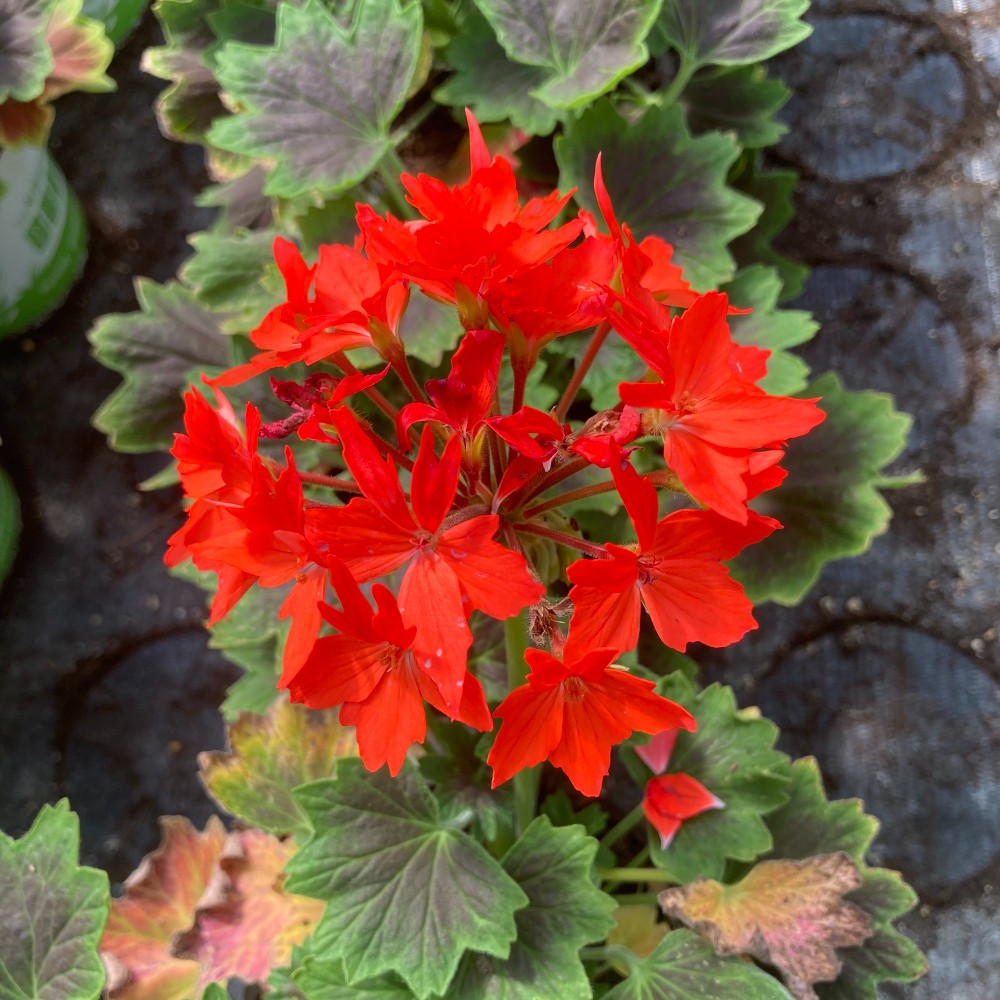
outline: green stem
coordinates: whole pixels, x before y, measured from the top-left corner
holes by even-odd
[[[698,63],[685,53],[681,53],[677,74],[667,89],[659,92],[656,96],[658,105],[668,107],[676,102],[698,67]]]
[[[646,892],[644,893],[634,893],[612,894],[614,899],[619,906],[645,904],[643,905],[657,904],[659,893]]]
[[[383,183],[383,197],[389,209],[398,218],[404,221],[411,221],[419,217],[416,211],[406,200],[405,193],[400,182],[399,175],[405,168],[394,149],[390,148],[379,162],[377,172]]]
[[[652,867],[629,867],[623,868],[598,869],[598,877],[604,882],[667,883],[674,882],[663,870]]]
[[[644,813],[642,803],[640,803],[625,816],[601,838],[601,844],[609,849],[644,819]]]
[[[508,619],[505,623],[505,645],[509,690],[513,690],[523,684],[527,675],[527,665],[524,654],[528,646],[528,613],[526,609],[517,616]],[[514,775],[515,823],[516,836],[520,836],[535,817],[540,776],[540,766],[528,769],[523,769]]]

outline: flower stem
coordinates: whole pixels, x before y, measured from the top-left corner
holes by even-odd
[[[601,838],[601,845],[610,848],[620,840],[645,818],[641,802],[627,814]]]
[[[353,480],[331,477],[316,473],[312,473],[299,470],[298,473],[299,478],[304,482],[326,487],[337,490],[360,494],[362,492],[360,488]]]
[[[659,883],[672,883],[673,881],[662,869],[654,868],[627,867],[629,868],[620,868],[598,869],[597,874],[602,881],[611,882]]]
[[[423,402],[426,401],[426,396],[414,377],[405,354],[402,354],[398,360],[393,359],[392,364],[393,369],[402,382],[409,393],[415,401]]]
[[[562,422],[565,418],[567,412],[575,398],[582,382],[611,329],[610,321],[605,320],[597,328],[580,363],[575,369],[572,377],[556,409],[554,416],[557,421]]]
[[[575,489],[559,495],[524,511],[525,518],[531,518],[548,510],[579,500],[604,493],[613,491],[617,488],[612,480],[606,483],[593,484]]]
[[[531,523],[520,523],[515,526],[516,532],[531,534],[550,539],[558,543],[595,557],[607,557],[607,553],[604,547],[570,535],[543,525]]]
[[[527,666],[524,655],[528,645],[528,613],[526,609],[517,616],[508,619],[505,623],[505,646],[509,689],[513,690],[524,683],[527,673]],[[514,775],[515,825],[516,836],[520,836],[535,817],[540,773],[540,766],[528,769],[523,769]]]

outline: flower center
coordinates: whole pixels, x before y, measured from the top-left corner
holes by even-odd
[[[563,694],[565,702],[576,703],[582,702],[586,694],[586,684],[581,678],[574,676],[569,676],[563,683]]]

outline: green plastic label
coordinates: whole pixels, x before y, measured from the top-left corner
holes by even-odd
[[[64,299],[81,270],[86,254],[86,226],[81,208],[58,167],[45,149],[27,146],[4,151],[0,156],[0,277],[0,338],[17,333],[40,321]]]

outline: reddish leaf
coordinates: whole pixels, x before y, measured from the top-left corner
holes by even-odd
[[[184,817],[165,817],[160,820],[163,833],[160,847],[145,858],[125,883],[126,895],[113,901],[109,918],[101,943],[101,953],[109,972],[108,981],[109,996],[115,1000],[183,1000],[194,995],[200,969],[196,961],[171,956],[171,938],[191,926],[197,905],[209,883],[227,835],[221,821],[213,817],[199,833]]]
[[[246,830],[231,834],[227,839],[211,883],[199,904],[194,927],[174,940],[172,954],[178,958],[195,960],[200,966],[199,988],[237,976],[247,982],[266,982],[272,969],[288,963],[293,946],[301,943],[311,934],[324,910],[324,902],[284,891],[284,866],[297,850],[292,840],[283,841],[261,830]]]
[[[836,980],[842,965],[833,949],[861,945],[871,934],[869,918],[859,907],[844,901],[844,895],[861,885],[857,868],[847,853],[839,852],[796,861],[767,861],[759,863],[739,882],[729,886],[703,879],[661,893],[659,899],[663,911],[706,937],[719,955],[744,954],[776,966],[796,1000],[818,1000],[812,984]]]
[[[296,850],[293,841],[283,841],[256,829],[227,835],[221,821],[213,816],[200,833],[183,817],[162,818],[163,839],[159,848],[145,858],[126,882],[125,896],[113,902],[100,951],[107,969],[110,1000],[184,1000],[201,995],[207,984],[237,976],[249,982],[266,981],[272,968],[288,962],[292,948],[310,934],[323,910],[323,903],[283,891],[283,866]]]

